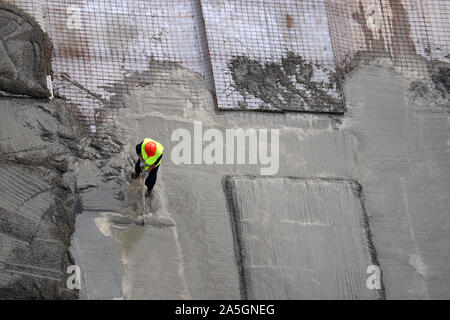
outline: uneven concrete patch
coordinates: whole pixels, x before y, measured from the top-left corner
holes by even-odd
[[[122,273],[120,250],[117,246],[114,238],[101,232],[106,230],[99,225],[99,219],[103,218],[102,212],[120,212],[123,207],[123,186],[124,176],[123,167],[127,164],[127,160],[121,157],[123,146],[121,129],[109,127],[104,130],[104,135],[95,140],[85,139],[81,144],[83,153],[76,165],[77,177],[77,187],[82,205],[82,212],[76,219],[76,231],[73,236],[72,244],[70,249],[82,272],[82,286],[80,292],[80,299],[113,299],[122,297],[122,281],[121,277]]]
[[[244,100],[239,102],[239,106],[243,109],[249,108],[247,100],[248,95],[254,96],[262,101],[259,109],[273,111],[277,110],[292,111],[333,112],[339,113],[344,111],[343,99],[339,96],[337,77],[335,72],[321,65],[306,61],[302,56],[293,52],[289,52],[282,58],[280,63],[270,62],[262,63],[244,56],[238,56],[229,61],[228,65],[232,74],[234,88],[241,94]]]
[[[234,165],[176,164],[170,159],[174,143],[170,135],[177,129],[193,130],[194,121],[202,121],[204,129],[249,128],[279,128],[280,164],[278,173],[273,179],[285,177],[341,177],[347,181],[358,181],[364,189],[364,201],[386,289],[386,298],[405,298],[448,297],[448,207],[448,181],[449,123],[446,109],[430,100],[426,94],[419,100],[411,96],[410,83],[400,74],[385,66],[358,66],[344,83],[348,107],[346,118],[322,114],[243,112],[223,112],[216,109],[213,98],[199,75],[174,64],[172,70],[161,70],[165,83],[151,83],[131,89],[121,97],[123,105],[116,120],[117,125],[106,136],[111,138],[114,153],[108,155],[110,145],[91,147],[87,141],[82,143],[87,163],[80,162],[79,184],[86,201],[85,214],[77,216],[77,230],[73,241],[81,245],[72,251],[76,260],[86,272],[85,279],[88,292],[87,297],[112,298],[122,297],[147,298],[239,299],[247,296],[240,288],[239,263],[234,254],[233,230],[227,205],[227,196],[223,190],[223,176],[259,175],[259,165]],[[111,212],[127,217],[139,214],[139,183],[129,177],[136,159],[134,147],[145,136],[154,137],[165,146],[165,157],[158,174],[155,197],[150,200],[151,210],[172,217],[177,225],[157,230],[152,226],[136,232],[136,225],[114,223],[105,228],[105,213]],[[359,224],[352,234],[360,250],[353,250],[355,245],[344,242],[350,249],[348,255],[367,250]],[[351,203],[356,203],[359,196],[352,196],[349,186],[329,194],[332,200],[347,196]],[[360,288],[368,276],[365,265],[354,288]],[[349,298],[362,293],[345,291],[341,295]],[[358,256],[356,261],[370,261],[367,254]],[[289,230],[295,239],[302,239],[302,235]],[[265,199],[273,199],[272,194],[260,194]],[[260,254],[257,247],[247,256]],[[320,244],[323,238],[320,232],[315,240]],[[291,273],[300,279],[302,274]],[[116,150],[115,144],[123,145]],[[145,284],[139,282],[143,277]]]
[[[67,267],[75,263],[68,249],[71,242],[71,235],[74,230],[75,216],[78,206],[75,195],[75,177],[73,171],[74,158],[82,153],[78,148],[78,139],[81,135],[65,104],[58,100],[51,102],[40,102],[28,99],[4,99],[0,100],[0,265],[0,299],[73,299],[78,297],[78,290],[68,290],[66,283],[68,276]]]
[[[51,94],[47,87],[47,75],[52,75],[51,64],[51,59],[52,45],[47,34],[45,33],[34,19],[17,7],[1,2],[0,9],[0,90],[14,94],[25,95],[42,98],[49,97]]]
[[[327,179],[228,177],[226,181],[226,190],[231,193],[231,208],[236,230],[235,238],[239,245],[243,277],[243,288],[248,299],[374,299],[383,297],[383,290],[369,290],[366,285],[367,276],[366,271],[367,267],[376,263],[376,254],[370,241],[367,221],[361,201],[359,185],[355,181]]]
[[[358,181],[363,185],[366,198],[365,202],[367,210],[371,216],[371,227],[374,242],[382,269],[387,298],[409,299],[448,298],[450,285],[449,254],[450,250],[449,235],[450,182],[449,144],[450,138],[448,108],[448,100],[432,91],[433,86],[426,83],[408,81],[403,74],[381,65],[359,66],[347,79],[345,85],[345,92],[349,113],[345,125],[356,135],[358,148],[362,161],[358,166],[362,169]]]

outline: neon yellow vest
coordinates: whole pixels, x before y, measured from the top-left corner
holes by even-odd
[[[146,137],[143,141],[141,148],[141,154],[143,158],[145,165],[146,165],[145,170],[148,170],[149,167],[154,164],[156,160],[160,157],[164,149],[164,147],[158,142],[154,140],[147,138]],[[145,151],[145,144],[149,142],[153,142],[156,144],[157,148],[155,155],[151,157],[148,156]],[[161,162],[161,160],[160,160],[155,167],[159,166]]]

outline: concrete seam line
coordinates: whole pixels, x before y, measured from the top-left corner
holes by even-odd
[[[229,215],[233,238],[233,248],[239,275],[240,292],[242,300],[248,300],[248,289],[247,282],[245,274],[244,265],[242,259],[242,241],[240,235],[241,234],[240,227],[237,220],[237,207],[234,203],[235,196],[233,196],[234,189],[232,186],[232,176],[226,175],[228,176],[223,177],[222,182],[223,189],[225,194],[227,211],[228,211]]]

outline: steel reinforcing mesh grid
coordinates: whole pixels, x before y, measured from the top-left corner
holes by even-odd
[[[219,109],[243,109],[257,110],[266,105],[272,110],[277,110],[276,102],[288,104],[286,99],[296,99],[296,89],[305,91],[305,96],[310,93],[295,80],[281,87],[275,87],[248,76],[246,81],[250,82],[250,86],[260,86],[261,90],[244,89],[251,92],[244,97],[236,84],[237,73],[245,71],[246,66],[239,66],[239,70],[235,71],[230,68],[230,61],[239,63],[239,57],[246,57],[249,67],[260,68],[261,77],[273,77],[275,81],[290,81],[289,77],[295,76],[296,72],[284,68],[290,52],[300,56],[313,64],[321,65],[324,69],[315,71],[316,81],[330,82],[325,70],[336,71],[331,41],[329,33],[324,0],[306,0],[302,1],[290,0],[281,1],[259,0],[230,0],[226,1],[208,0],[201,0],[215,84],[215,90]],[[270,91],[276,89],[272,91],[291,91],[293,95],[285,94],[278,100],[272,101],[270,97],[264,96],[264,90]],[[291,110],[302,111],[309,111],[309,103],[296,102],[294,106],[289,106]],[[326,89],[326,92],[339,98],[340,93],[337,87]],[[331,107],[328,111],[336,111]],[[278,69],[272,72],[273,67]],[[303,64],[299,61],[298,65]]]
[[[397,68],[415,77],[428,78],[436,63],[450,63],[450,0],[272,0],[132,0],[128,1],[84,0],[6,0],[32,15],[49,35],[53,43],[53,85],[54,93],[67,99],[76,115],[91,133],[101,133],[102,124],[114,119],[114,111],[122,106],[120,96],[136,86],[149,85],[163,87],[174,81],[166,73],[176,64],[202,75],[206,85],[216,96],[218,107],[225,110],[242,109],[243,94],[236,88],[229,65],[229,61],[241,55],[261,64],[278,63],[290,52],[300,55],[309,62],[335,72],[341,79],[360,59],[383,59],[390,62]],[[249,93],[245,108],[251,110],[261,110],[262,99]],[[340,88],[328,86],[329,94],[337,99],[341,93]],[[191,91],[193,99],[197,96],[193,87],[181,80],[179,84]],[[309,111],[306,103],[295,111]]]
[[[362,1],[350,0],[326,0],[327,12],[335,57],[339,72],[344,73],[350,69],[354,58],[384,58],[390,60],[399,70],[409,72],[412,76],[427,77],[430,70],[436,60],[450,62],[449,56],[450,50],[450,1],[442,0],[366,0]]]

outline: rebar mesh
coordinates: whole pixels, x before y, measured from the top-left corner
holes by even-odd
[[[213,90],[211,72],[199,2],[194,0],[159,0],[147,1],[143,0],[125,1],[98,0],[20,1],[10,0],[44,22],[44,28],[49,34],[54,45],[53,60],[53,69],[54,73],[53,88],[56,95],[66,98],[73,107],[73,111],[93,133],[100,131],[102,123],[111,120],[115,113],[110,110],[121,106],[120,100],[113,98],[124,93],[134,86],[150,84],[154,86],[165,86],[170,80],[165,74],[171,63],[176,63],[202,75],[209,89]],[[36,10],[40,5],[43,17],[40,17]],[[131,78],[136,81],[123,81],[127,78]]]
[[[306,0],[302,1],[290,0],[281,1],[261,0],[201,0],[214,77],[218,106],[222,109],[245,109],[286,110],[332,112],[343,112],[343,103],[335,79],[335,66],[324,0]],[[239,83],[239,78],[245,77],[243,83]],[[292,68],[307,70],[306,73]],[[252,72],[252,67],[261,69]]]
[[[449,58],[450,28],[449,19],[450,1],[442,0],[327,0],[326,5],[329,24],[338,73],[344,74],[361,59],[375,59],[380,58],[389,60],[395,67],[404,72],[408,72],[410,76],[422,78],[429,77],[430,68],[436,60],[450,62]]]
[[[102,124],[114,116],[113,110],[121,105],[121,96],[133,87],[147,85],[163,87],[174,81],[166,74],[176,64],[200,74],[209,89],[216,94],[219,109],[284,110],[327,112],[342,112],[342,95],[337,81],[358,62],[365,59],[385,59],[402,71],[419,78],[428,78],[436,65],[450,62],[450,0],[200,0],[132,0],[128,1],[84,0],[6,0],[30,13],[49,34],[53,44],[53,85],[55,94],[66,98],[73,107],[73,111],[91,132],[100,132]],[[181,83],[188,90],[193,90],[189,84]]]

